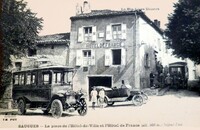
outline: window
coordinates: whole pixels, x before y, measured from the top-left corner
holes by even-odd
[[[97,36],[96,35],[96,26],[91,26],[89,27],[82,27],[78,28],[78,42],[89,41],[96,41]]]
[[[112,25],[112,32],[113,36],[112,34],[113,38],[114,39],[121,39],[122,37],[122,33],[121,24],[116,24],[118,25]]]
[[[26,85],[30,85],[31,83],[31,73],[27,73],[26,78]]]
[[[83,65],[87,65],[85,66],[90,65],[91,59],[91,50],[83,50]]]
[[[112,60],[113,58],[112,64],[115,65],[121,65],[121,49],[115,49],[117,50],[112,50],[112,58],[113,56]]]
[[[85,27],[84,30],[84,41],[92,41],[92,27]]]
[[[126,65],[126,49],[124,48],[120,48],[122,49],[106,49],[105,52],[105,66],[116,65]]]
[[[56,83],[61,83],[61,73],[54,73],[53,82]]]
[[[31,84],[36,84],[36,81],[35,74],[30,75],[32,76],[31,79]]]
[[[106,40],[119,39],[126,39],[127,28],[126,30],[126,24],[110,24],[112,25],[107,25],[106,28]]]
[[[24,74],[20,74],[19,77],[19,83],[20,85],[24,85]]]
[[[22,62],[15,62],[15,66],[17,70],[21,70],[22,66]]]
[[[83,66],[81,65],[86,66],[91,65],[95,65],[95,51],[93,50],[77,50],[76,55],[76,66]]]
[[[28,51],[28,56],[33,56],[37,54],[37,50],[35,49],[33,49],[29,48]]]
[[[42,75],[42,83],[45,84],[51,84],[51,72],[43,72]]]

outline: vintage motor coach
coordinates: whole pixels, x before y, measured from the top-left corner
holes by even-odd
[[[18,109],[19,114],[24,114],[26,113],[26,109],[30,109],[41,108],[46,115],[50,110],[51,112],[53,117],[58,117],[62,116],[63,111],[67,110],[71,112],[77,110],[80,115],[85,115],[87,112],[87,105],[85,99],[85,94],[81,90],[76,92],[72,90],[73,85],[72,81],[74,73],[74,69],[69,67],[59,66],[45,66],[47,67],[42,67],[38,68],[19,71],[13,73],[13,100],[17,103]]]

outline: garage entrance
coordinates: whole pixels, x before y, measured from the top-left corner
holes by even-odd
[[[112,76],[88,76],[89,84],[89,95],[92,90],[93,86],[102,86],[111,87],[112,85]]]

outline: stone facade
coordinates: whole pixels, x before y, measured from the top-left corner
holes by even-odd
[[[126,84],[130,84],[134,88],[142,89],[141,88],[149,87],[149,75],[151,71],[155,71],[156,56],[159,55],[161,61],[162,57],[161,51],[157,51],[156,48],[158,48],[158,38],[159,40],[159,44],[164,44],[164,40],[162,35],[162,31],[141,11],[119,11],[104,10],[100,11],[92,11],[91,13],[83,14],[71,17],[70,51],[69,64],[71,66],[75,66],[77,70],[74,79],[74,89],[85,89],[87,92],[91,90],[91,87],[96,86],[105,86],[112,87],[117,86],[118,88],[121,84],[121,81],[124,80]],[[149,28],[148,32],[147,32],[146,28]]]

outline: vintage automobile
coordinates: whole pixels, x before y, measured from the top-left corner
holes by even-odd
[[[83,116],[87,113],[87,105],[85,100],[86,96],[86,94],[80,90],[80,91],[76,92],[72,90],[72,80],[74,72],[74,69],[69,67],[63,66],[46,66],[48,67],[43,67],[23,70],[14,72],[13,75],[13,99],[14,101],[17,105],[19,114],[25,114],[27,109],[34,109],[39,108],[46,114],[51,111],[53,117],[54,117],[58,118],[62,116],[63,111],[65,111],[72,112],[77,110],[79,114]]]
[[[105,92],[105,97],[104,101],[106,105],[111,106],[116,102],[132,101],[132,103],[136,106],[140,106],[145,103],[146,103],[147,99],[148,101],[148,96],[143,92],[139,90],[134,90],[130,88],[126,87],[118,87],[120,88],[115,87],[111,88],[103,86],[97,86],[95,87],[98,93],[102,88]],[[98,98],[99,100],[99,97]]]

